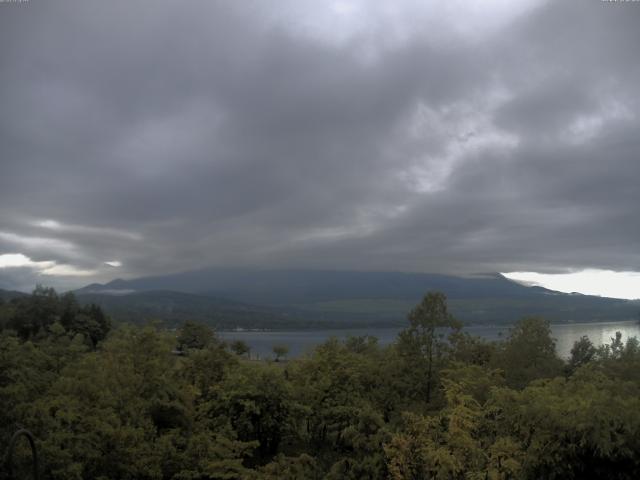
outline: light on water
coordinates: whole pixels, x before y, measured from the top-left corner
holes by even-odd
[[[386,345],[394,342],[402,328],[390,328],[331,329],[323,330],[293,331],[238,331],[218,332],[224,340],[244,340],[251,348],[252,356],[263,358],[273,357],[273,345],[286,345],[289,349],[289,357],[295,357],[311,351],[316,346],[333,337],[344,339],[350,336],[361,336],[368,335],[376,337],[380,345]],[[623,341],[632,336],[640,337],[640,323],[633,321],[625,322],[609,322],[566,324],[555,324],[551,326],[552,335],[556,341],[556,351],[558,355],[564,358],[568,357],[575,341],[586,335],[592,342],[596,346],[611,342],[617,331],[621,332]],[[465,327],[464,331],[488,340],[498,340],[506,338],[509,332],[510,326],[476,326]]]

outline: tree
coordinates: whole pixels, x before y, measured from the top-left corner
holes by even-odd
[[[368,335],[364,336],[348,336],[344,343],[347,350],[348,350],[354,353],[361,353],[359,354],[374,352],[378,347],[378,338]]]
[[[514,478],[535,479],[636,479],[640,473],[640,458],[638,454],[640,429],[638,384],[628,383],[609,377],[596,369],[584,368],[568,379],[560,377],[541,382],[533,382],[522,390],[499,388],[492,392],[490,419],[498,434],[514,439],[521,446],[522,472]]]
[[[636,337],[629,337],[625,344],[622,340],[622,332],[616,332],[615,338],[611,338],[611,343],[599,346],[595,356],[598,366],[608,377],[626,381],[640,382],[640,343]]]
[[[277,345],[273,347],[273,352],[276,356],[276,361],[279,361],[281,357],[285,357],[289,352],[289,347],[285,345]]]
[[[100,307],[94,304],[91,304],[83,307],[73,309],[71,314],[67,311],[63,313],[61,321],[65,327],[68,333],[74,335],[81,334],[89,346],[95,349],[98,343],[105,339],[111,327],[110,319],[104,313]]]
[[[322,478],[316,460],[307,454],[302,454],[296,457],[288,457],[281,454],[273,458],[273,461],[261,468],[259,478],[261,480],[295,480],[304,479],[313,480]]]
[[[250,355],[250,349],[249,345],[245,342],[241,340],[236,340],[232,342],[231,341],[230,348],[233,352],[239,356],[241,356],[245,354]]]
[[[574,342],[574,346],[571,350],[571,356],[569,360],[568,366],[571,373],[575,372],[579,367],[591,361],[595,357],[597,350],[587,336],[582,336],[579,341]]]
[[[60,317],[60,322],[67,331],[71,329],[76,316],[80,309],[80,307],[75,296],[72,292],[64,293],[60,298],[60,308],[61,312]]]
[[[412,366],[420,375],[424,375],[425,397],[427,403],[431,401],[434,378],[434,365],[438,361],[444,347],[443,334],[438,332],[437,328],[450,328],[458,331],[461,325],[449,314],[446,301],[446,296],[440,292],[428,292],[423,299],[408,315],[410,326],[399,334],[399,347],[402,352],[413,365]]]
[[[12,317],[9,322],[8,326],[16,331],[20,337],[24,340],[34,337],[39,333],[46,333],[47,329],[54,323],[59,320],[59,302],[58,297],[54,289],[45,287],[38,285],[33,292],[31,296],[19,299]]]
[[[214,334],[212,330],[209,326],[199,323],[191,321],[186,321],[183,325],[177,339],[179,350],[198,349],[203,349],[213,342],[214,338]]]
[[[54,325],[63,328],[67,335],[71,337],[80,334],[88,345],[95,349],[98,343],[105,339],[111,327],[111,321],[98,305],[92,304],[80,307],[73,293],[67,293],[59,297],[53,288],[46,288],[38,285],[31,296],[17,299],[13,301],[8,312],[7,326],[16,331],[22,340],[41,338],[58,334],[51,331]]]
[[[384,447],[388,462],[389,478],[396,480],[450,479],[451,480],[525,478],[520,475],[519,446],[507,437],[496,436],[496,422],[488,418],[487,409],[466,392],[466,384],[446,380],[444,384],[446,407],[435,415],[423,416],[405,412],[401,428]]]
[[[523,388],[534,379],[543,378],[551,378],[562,373],[563,363],[561,359],[556,356],[555,347],[555,341],[551,336],[550,325],[548,321],[540,318],[530,317],[520,321],[510,330],[509,335],[496,358],[495,366],[505,371],[507,384],[517,388]]]
[[[284,438],[295,434],[295,425],[292,420],[293,412],[296,407],[291,398],[291,393],[282,373],[282,369],[271,364],[248,362],[244,362],[238,365],[222,383],[208,410],[208,415],[225,419],[230,422],[240,441],[255,444],[251,463],[263,464],[272,459],[278,452],[279,447]]]
[[[617,359],[621,357],[624,350],[624,344],[622,341],[622,334],[620,331],[616,331],[615,338],[611,338],[610,350],[613,357]]]
[[[462,363],[481,366],[489,365],[496,354],[496,346],[494,342],[490,342],[479,337],[473,336],[466,332],[461,331],[452,333],[449,338],[451,359]]]
[[[121,328],[110,337],[101,350],[87,354],[63,370],[53,385],[35,402],[29,402],[32,429],[41,441],[42,454],[45,459],[45,478],[158,479],[248,479],[250,471],[243,466],[243,456],[256,445],[237,441],[227,419],[208,419],[206,413],[212,409],[196,389],[190,388],[191,375],[185,375],[185,364],[201,356],[203,361],[195,365],[200,374],[208,376],[214,365],[208,353],[231,355],[219,346],[195,352],[186,359],[167,354],[175,340],[167,333],[146,328]]]

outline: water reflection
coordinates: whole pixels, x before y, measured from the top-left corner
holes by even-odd
[[[553,334],[556,339],[556,350],[560,356],[566,357],[570,355],[570,351],[573,346],[574,342],[584,335],[588,336],[591,341],[595,346],[599,346],[603,344],[611,343],[612,338],[615,338],[616,331],[620,331],[622,335],[622,341],[626,342],[627,338],[634,336],[640,338],[640,324],[634,320],[627,322],[605,323],[586,324],[552,325]]]
[[[377,337],[381,345],[392,343],[401,329],[397,328],[363,328],[361,329],[341,329],[312,331],[242,332],[220,332],[220,336],[226,340],[243,340],[251,347],[252,355],[261,358],[273,358],[272,348],[276,345],[285,345],[289,347],[289,357],[301,356],[332,336],[343,339],[349,336],[357,336],[370,335]],[[640,337],[640,324],[634,320],[626,322],[608,322],[552,325],[552,334],[556,341],[556,351],[562,357],[568,357],[575,341],[586,334],[595,346],[611,342],[611,338],[615,336],[616,330],[621,332],[623,341],[632,336]],[[508,335],[509,327],[487,326],[471,326],[464,329],[471,334],[480,336],[489,340],[496,340],[504,338]]]

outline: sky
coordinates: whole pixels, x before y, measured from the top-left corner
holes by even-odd
[[[596,1],[370,1],[250,0],[236,1],[174,0],[54,1],[0,2],[0,288],[29,290],[38,282],[66,290],[93,282],[190,270],[205,266],[430,272],[464,275],[502,271],[521,281],[545,285],[560,284],[569,291],[639,298],[640,244],[640,61],[640,3]]]

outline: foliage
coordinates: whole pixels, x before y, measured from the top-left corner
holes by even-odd
[[[589,363],[593,359],[597,352],[597,350],[587,336],[582,336],[578,341],[574,342],[574,345],[571,350],[571,356],[568,363],[568,371],[573,372],[582,366]]]
[[[417,395],[423,395],[426,402],[431,402],[432,392],[438,367],[442,360],[445,344],[442,339],[444,335],[438,328],[450,328],[458,331],[461,325],[448,313],[445,294],[437,292],[429,292],[423,299],[409,314],[409,327],[400,333],[398,341],[399,350],[406,362],[406,368],[415,374],[415,384],[418,389]]]
[[[445,296],[431,293],[409,315],[409,326],[392,346],[382,347],[370,336],[328,340],[306,356],[283,362],[249,360],[246,344],[225,345],[209,327],[188,321],[177,334],[154,326],[118,328],[107,333],[109,321],[97,307],[80,307],[72,296],[39,287],[32,297],[13,298],[0,305],[0,405],[0,452],[17,426],[27,427],[37,436],[44,477],[54,479],[280,480],[539,479],[636,479],[640,473],[640,348],[639,340],[616,335],[609,344],[595,348],[587,338],[579,339],[566,363],[557,357],[547,321],[528,317],[517,323],[505,341],[487,342],[464,333],[448,312]],[[288,351],[273,349],[279,359]]]
[[[210,345],[214,338],[213,330],[207,325],[191,321],[186,321],[182,326],[177,337],[178,349],[182,351],[193,349],[202,349]]]
[[[0,328],[10,329],[15,331],[22,340],[28,340],[46,336],[53,333],[54,325],[61,325],[68,336],[81,335],[86,343],[95,349],[98,343],[105,339],[111,327],[111,321],[98,305],[90,304],[80,307],[73,294],[68,293],[60,297],[52,288],[46,288],[39,285],[30,296],[22,296],[14,298],[6,304],[0,305]]]
[[[275,360],[279,362],[280,358],[286,357],[289,351],[289,347],[285,345],[277,345],[273,347],[273,352],[276,356]]]
[[[494,362],[494,366],[504,370],[507,384],[515,388],[523,388],[530,382],[539,378],[551,378],[561,374],[563,367],[563,363],[555,354],[555,341],[551,336],[550,325],[548,321],[538,318],[525,318],[519,322],[512,328],[506,341],[501,345]]]
[[[237,355],[241,356],[245,354],[250,357],[250,349],[249,345],[245,342],[241,340],[234,340],[230,345],[230,349]]]

